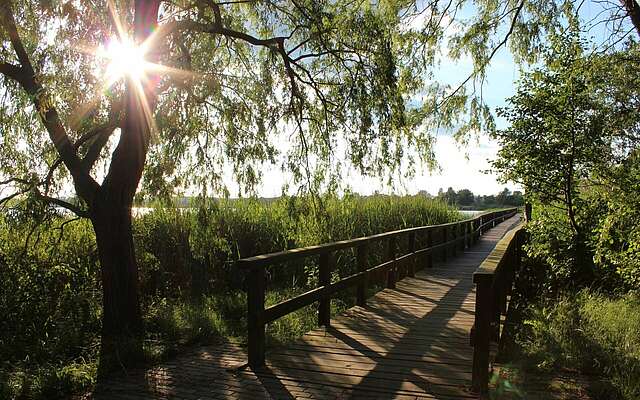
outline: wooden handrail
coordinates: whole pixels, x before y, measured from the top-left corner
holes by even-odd
[[[517,208],[487,212],[470,219],[438,225],[425,226],[394,231],[353,239],[261,255],[238,260],[237,265],[248,273],[248,351],[249,365],[255,368],[264,364],[265,340],[265,330],[266,324],[319,300],[318,319],[319,325],[330,326],[330,303],[332,294],[356,286],[357,290],[356,299],[357,304],[362,306],[366,305],[366,294],[368,283],[371,277],[386,272],[386,286],[393,289],[399,276],[398,268],[405,267],[407,275],[413,275],[415,267],[414,262],[419,257],[426,257],[426,266],[431,267],[434,253],[446,260],[448,253],[452,255],[477,241],[480,235],[496,224],[516,214]],[[265,267],[271,265],[319,255],[319,287],[265,309]],[[358,272],[331,284],[330,279],[332,270],[335,266],[334,252],[340,249],[356,248]],[[387,261],[375,266],[367,266],[369,244],[387,239]],[[404,237],[408,240],[409,253],[397,254],[399,240]],[[416,239],[417,235],[426,235],[427,247],[416,248]]]
[[[443,224],[409,228],[381,233],[368,236],[305,247],[287,250],[244,258],[237,261],[237,266],[242,269],[249,269],[273,264],[286,262],[321,254],[325,252],[357,247],[359,245],[379,241],[394,236],[398,236],[412,232],[419,233],[440,228],[448,228],[455,225],[477,221],[482,221],[483,217],[491,216],[496,213],[517,211],[517,207],[508,209],[482,213],[475,217],[470,219]],[[494,222],[493,218],[481,224],[480,229],[485,228]]]
[[[491,342],[500,343],[502,332],[500,328],[501,315],[506,315],[508,302],[516,272],[519,270],[522,251],[521,247],[524,240],[524,225],[520,222],[516,227],[510,230],[497,244],[491,253],[480,265],[473,274],[473,281],[476,285],[475,316],[474,324],[471,333],[471,343],[474,349],[473,354],[472,388],[475,392],[483,394],[488,392]]]

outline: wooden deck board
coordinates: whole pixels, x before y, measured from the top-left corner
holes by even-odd
[[[474,247],[453,257],[449,255],[445,263],[435,255],[433,267],[420,270],[414,278],[406,277],[398,281],[395,289],[385,289],[368,299],[366,307],[354,307],[331,319],[331,327],[314,329],[288,346],[268,349],[266,366],[256,371],[246,370],[236,371],[230,368],[247,359],[241,346],[231,343],[204,348],[147,371],[130,372],[127,377],[116,377],[102,384],[88,397],[116,399],[141,399],[160,398],[183,399],[220,399],[224,398],[251,399],[357,399],[476,399],[469,391],[473,348],[469,344],[469,334],[474,318],[475,292],[471,274],[490,252],[498,241],[520,218],[513,217],[485,233]]]

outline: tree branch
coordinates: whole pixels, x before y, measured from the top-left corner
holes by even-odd
[[[0,25],[8,34],[10,41],[20,63],[19,69],[22,73],[15,75],[18,70],[5,64],[3,73],[7,72],[6,76],[17,81],[31,97],[43,123],[48,132],[49,136],[62,160],[72,175],[78,194],[88,202],[92,203],[99,186],[82,167],[75,148],[71,142],[50,97],[37,80],[33,67],[19,35],[11,8],[11,2],[4,2],[0,7]]]
[[[86,210],[82,209],[76,205],[73,204],[58,198],[53,197],[41,194],[36,188],[35,192],[36,196],[41,200],[47,203],[55,205],[68,210],[75,214],[79,217],[84,218],[89,218],[89,214]]]
[[[0,62],[0,74],[2,74],[9,78],[14,80],[22,85],[25,81],[26,75],[23,69],[19,66],[10,63]]]
[[[178,21],[176,28],[178,30],[187,30],[205,33],[218,34],[230,38],[239,39],[255,46],[267,47],[282,58],[284,64],[285,70],[290,82],[292,94],[291,103],[293,107],[294,99],[301,99],[302,97],[296,81],[297,75],[292,66],[293,65],[298,66],[290,56],[285,47],[285,41],[291,36],[278,36],[267,38],[259,38],[246,33],[230,29],[223,26],[220,5],[210,0],[202,0],[203,4],[211,8],[214,15],[214,21],[210,24],[204,24],[188,20]]]
[[[634,0],[621,0],[627,12],[627,14],[630,18],[639,36],[640,36],[640,5]]]

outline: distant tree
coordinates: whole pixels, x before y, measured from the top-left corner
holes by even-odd
[[[483,203],[485,207],[493,207],[497,206],[497,202],[496,197],[495,195],[486,195],[484,196],[483,197]]]
[[[462,189],[458,191],[456,195],[457,199],[457,204],[461,206],[470,206],[474,204],[474,194],[468,189]]]
[[[451,187],[450,186],[444,194],[444,198],[447,203],[451,205],[453,205],[457,204],[457,198],[456,191]]]
[[[513,206],[519,206],[524,205],[524,197],[521,191],[514,191],[511,196],[509,204]]]
[[[511,192],[508,188],[504,188],[496,197],[496,200],[499,205],[504,205],[509,204],[509,201],[511,197]]]

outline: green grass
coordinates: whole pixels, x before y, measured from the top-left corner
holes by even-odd
[[[547,391],[551,394],[586,391],[594,399],[614,399],[635,400],[640,398],[640,298],[631,294],[615,298],[584,290],[574,294],[561,296],[556,300],[528,306],[524,312],[524,323],[516,335],[515,345],[506,357],[508,367],[501,370],[501,374],[494,377],[495,393],[510,393],[511,398],[527,398],[526,392],[531,389]],[[566,381],[560,378],[567,375],[577,377],[580,384],[572,388],[570,384],[562,387]]]

